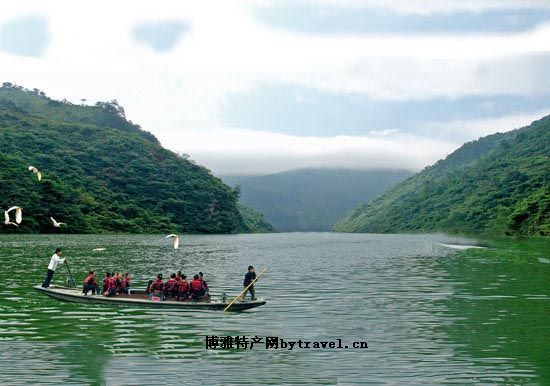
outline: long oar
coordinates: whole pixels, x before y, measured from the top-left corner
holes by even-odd
[[[75,287],[76,289],[76,285],[73,277],[68,264],[67,261],[67,260],[66,258],[64,262],[67,268],[70,278],[71,281],[74,288]]]
[[[234,299],[230,303],[224,310],[224,312],[228,310],[239,297],[255,283],[266,270],[268,268],[264,268],[260,274],[247,286],[246,286],[240,294]]]

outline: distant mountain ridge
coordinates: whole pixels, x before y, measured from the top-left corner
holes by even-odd
[[[402,182],[368,204],[359,206],[351,211],[334,226],[334,231],[382,233],[442,231],[456,233],[484,233],[500,235],[509,234],[550,235],[550,115],[526,127],[508,132],[495,134],[467,143],[443,160]]]
[[[279,231],[328,231],[336,221],[348,211],[360,203],[370,200],[397,183],[412,175],[411,171],[401,170],[363,170],[335,169],[298,169],[274,174],[259,176],[221,176],[223,180],[231,186],[239,186],[241,202],[265,215],[266,219]]]
[[[209,170],[160,146],[156,138],[125,118],[123,108],[115,101],[98,103],[94,106],[78,105],[51,99],[38,89],[31,91],[5,82],[0,91],[0,204],[4,210],[13,205],[23,207],[23,221],[18,228],[2,225],[1,232],[42,232],[96,233],[111,232],[142,233],[176,232],[185,233],[231,233],[256,231],[249,225],[262,223],[262,216],[248,209],[246,214],[240,213],[237,192],[212,175]],[[27,169],[30,164],[42,171],[43,178],[41,182]],[[50,217],[67,224],[62,229],[52,227]],[[261,224],[265,229],[270,224]]]

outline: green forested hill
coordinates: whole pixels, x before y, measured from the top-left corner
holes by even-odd
[[[342,232],[369,232],[373,233],[439,231],[458,233],[478,233],[501,234],[550,235],[550,115],[524,128],[505,133],[488,136],[466,144],[441,161],[397,185],[371,203],[355,208],[334,226],[334,230]]]
[[[161,147],[154,136],[125,119],[123,109],[115,102],[99,103],[95,106],[79,106],[52,100],[39,91],[30,91],[5,83],[0,91],[0,207],[4,210],[15,204],[23,208],[23,221],[19,228],[2,225],[0,232],[60,232],[51,225],[50,216],[68,225],[60,231],[76,233],[107,232],[124,232],[155,233],[160,232],[227,233],[255,231],[246,225],[238,208],[238,194],[207,170],[191,161]],[[30,164],[42,171],[43,177],[41,182],[27,169]]]
[[[245,225],[248,229],[252,229],[256,233],[273,233],[278,231],[266,220],[263,214],[251,208],[239,203],[238,208],[242,216]]]
[[[410,176],[411,172],[404,170],[357,170],[335,169],[302,169],[261,176],[223,176],[223,180],[232,186],[238,185],[241,192],[241,202],[261,212],[278,231],[326,231],[331,229],[332,225],[348,211],[360,203],[372,199],[392,186]]]

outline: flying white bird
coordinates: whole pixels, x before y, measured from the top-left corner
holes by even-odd
[[[62,226],[60,225],[65,225],[67,224],[62,222],[58,222],[52,217],[50,217],[50,218],[52,222],[54,227],[59,228]]]
[[[33,172],[33,173],[37,175],[38,182],[39,181],[41,181],[41,173],[37,168],[33,166],[29,166],[28,169],[28,170]]]
[[[22,208],[17,206],[13,206],[8,209],[8,210],[4,211],[4,224],[7,225],[13,225],[18,226],[22,221]],[[11,210],[15,210],[15,223],[10,221],[10,217],[9,212],[13,211]]]
[[[15,223],[10,221],[10,219],[9,215],[7,211],[4,211],[4,224],[7,225],[12,225],[17,226],[19,225]]]
[[[175,234],[170,234],[165,237],[166,238],[172,238],[173,245],[174,249],[178,249],[179,247],[179,236]]]
[[[98,248],[94,248],[93,251],[105,251],[106,249],[107,248],[99,247]]]

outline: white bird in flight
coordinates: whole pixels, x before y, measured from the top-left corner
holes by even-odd
[[[60,225],[65,225],[67,224],[62,222],[58,222],[52,217],[50,217],[50,218],[52,222],[54,227],[59,228],[62,226]]]
[[[8,209],[8,210],[4,211],[4,224],[7,225],[13,225],[18,226],[22,221],[22,208],[17,206],[13,206]],[[10,217],[9,212],[13,211],[11,210],[15,210],[15,223],[10,221]]]
[[[33,172],[33,173],[37,175],[38,182],[39,181],[41,181],[41,173],[37,168],[33,166],[29,166],[28,169],[28,170]]]
[[[173,245],[174,249],[178,249],[179,247],[179,236],[175,234],[170,234],[165,237],[166,238],[172,238]]]

